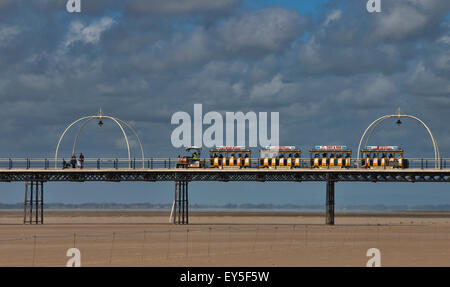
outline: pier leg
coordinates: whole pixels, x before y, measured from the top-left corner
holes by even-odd
[[[181,195],[182,190],[181,183],[180,181],[178,184],[178,224],[181,224],[181,199],[182,193]]]
[[[173,223],[176,224],[189,224],[188,214],[188,182],[186,181],[177,181],[175,183],[174,210]]]
[[[182,182],[182,203],[181,201],[182,209],[182,224],[186,223],[185,222],[185,182]]]
[[[188,209],[189,211],[188,204],[188,182],[186,182],[185,191],[186,192],[185,197],[186,213],[186,224],[189,224],[189,218]]]
[[[33,220],[33,191],[34,183],[35,182],[31,181],[31,185],[30,196],[29,205],[30,209],[29,216],[29,223],[31,224],[33,223],[32,218]]]
[[[31,181],[25,183],[25,188],[24,211],[24,224],[28,223],[31,224],[43,224],[44,220],[44,211],[43,213],[44,207],[44,185],[42,181]]]
[[[176,224],[177,222],[177,198],[178,186],[178,182],[175,182],[174,200],[173,213],[173,224]]]
[[[27,209],[28,205],[28,186],[29,186],[28,182],[25,182],[25,190],[24,207],[24,224],[26,224],[28,208]]]
[[[39,182],[35,182],[36,186],[35,201],[35,223],[38,224],[39,222],[40,215],[39,204],[40,203],[39,198]]]
[[[45,223],[44,222],[44,185],[42,181],[40,182],[41,186],[41,202],[40,200],[41,206],[41,224]]]
[[[330,180],[327,180],[326,193],[326,224],[329,225],[334,225],[334,212],[335,208],[334,195],[334,181]]]

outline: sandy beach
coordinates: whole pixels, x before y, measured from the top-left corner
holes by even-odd
[[[169,223],[169,211],[140,211],[128,210],[120,211],[88,210],[46,210],[44,225],[24,225],[22,210],[1,210],[0,215],[0,266],[65,266],[68,259],[66,255],[67,249],[75,247],[81,251],[81,266],[364,266],[370,258],[365,255],[369,248],[378,248],[381,253],[381,266],[450,266],[450,212],[396,212],[336,213],[335,226],[325,226],[324,213],[308,212],[234,212],[190,211],[190,224],[182,226]]]

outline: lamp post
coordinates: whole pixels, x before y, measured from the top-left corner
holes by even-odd
[[[108,115],[104,115],[101,109],[100,109],[97,115],[87,116],[80,118],[76,120],[66,127],[66,128],[59,138],[55,154],[55,169],[57,168],[58,156],[59,147],[63,138],[69,129],[79,122],[84,121],[80,127],[74,141],[72,153],[75,153],[76,144],[80,134],[82,130],[86,125],[89,122],[94,119],[98,119],[99,121],[98,123],[99,127],[103,127],[103,120],[108,119],[112,120],[120,129],[124,137],[126,143],[128,155],[128,167],[131,168],[131,159],[130,146],[127,135],[125,131],[124,126],[131,130],[138,142],[140,147],[142,160],[142,168],[146,167],[145,166],[145,159],[142,144],[139,137],[134,129],[126,122],[122,120]]]
[[[379,118],[374,121],[367,127],[362,136],[359,143],[357,153],[357,167],[360,167],[360,154],[362,142],[365,137],[367,132],[371,129],[365,143],[367,147],[368,142],[376,127],[380,124],[386,120],[390,118],[397,118],[396,122],[399,127],[402,123],[400,119],[403,118],[408,118],[413,119],[420,123],[427,131],[432,141],[435,157],[435,168],[440,168],[440,158],[439,149],[436,141],[431,131],[428,127],[423,121],[416,117],[411,115],[401,114],[399,107],[397,110],[397,114],[393,115],[386,115]]]

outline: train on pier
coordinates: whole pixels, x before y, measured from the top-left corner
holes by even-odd
[[[199,168],[222,169],[260,168],[273,169],[291,169],[300,168],[323,169],[347,169],[352,168],[375,169],[404,169],[409,167],[408,159],[403,158],[404,153],[403,149],[398,146],[367,146],[360,151],[361,155],[360,163],[352,157],[352,150],[345,145],[317,145],[309,150],[309,158],[301,158],[301,149],[291,146],[268,146],[259,150],[258,158],[252,158],[252,150],[241,146],[221,146],[209,150],[209,158],[201,158],[201,147],[190,147],[186,148],[186,156],[179,156],[175,166],[177,168]]]

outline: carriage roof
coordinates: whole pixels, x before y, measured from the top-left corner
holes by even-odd
[[[263,149],[260,149],[260,153],[297,153],[301,153],[301,149],[296,149],[296,147],[294,146],[267,146]]]
[[[368,146],[361,150],[361,153],[377,153],[381,152],[390,153],[403,153],[403,149],[398,146]]]
[[[223,153],[236,152],[247,153],[251,153],[251,150],[244,147],[236,146],[220,146],[210,150],[210,153]]]
[[[344,145],[332,145],[328,146],[322,145],[319,146],[319,145],[308,151],[311,153],[327,153],[331,152],[336,153],[350,153],[353,151]]]

